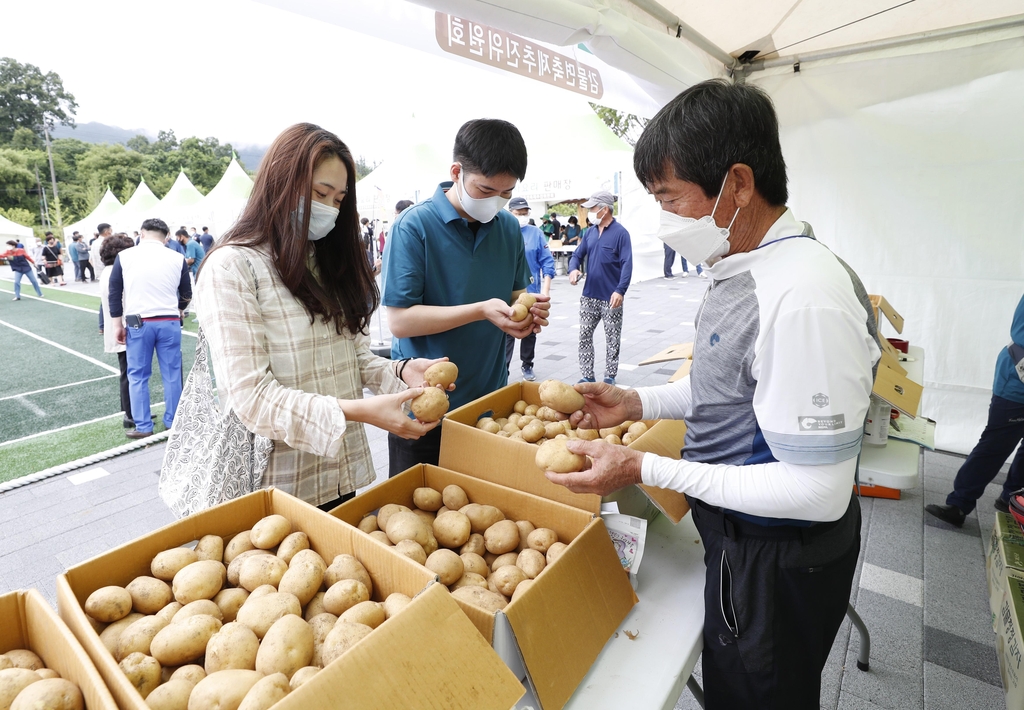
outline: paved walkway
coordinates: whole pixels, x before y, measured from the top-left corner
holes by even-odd
[[[1004,707],[987,599],[983,542],[995,519],[992,505],[999,488],[991,485],[962,530],[952,528],[923,513],[924,504],[943,501],[962,459],[932,452],[924,454],[922,481],[899,500],[863,499],[862,549],[852,600],[872,633],[871,671],[865,674],[855,668],[859,642],[845,621],[823,675],[821,708],[963,709]],[[163,448],[161,444],[87,468],[0,494],[0,523],[4,544],[0,549],[0,592],[35,586],[55,605],[55,577],[66,568],[173,521],[173,517],[156,494]],[[619,383],[629,386],[663,383],[679,363],[637,368],[636,363],[667,345],[693,339],[692,320],[708,281],[692,278],[667,281],[660,279],[635,285],[627,296]],[[572,288],[562,276],[555,283],[552,327],[538,338],[536,373],[539,379],[553,377],[573,382],[579,377],[576,361],[578,287]],[[384,432],[370,428],[368,433],[379,481],[386,479],[387,447]],[[599,331],[596,346],[599,375],[605,347]],[[698,707],[685,691],[676,708]],[[376,321],[370,337],[379,338]]]

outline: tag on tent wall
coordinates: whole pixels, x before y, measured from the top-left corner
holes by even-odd
[[[600,99],[604,93],[603,83],[599,71],[568,56],[551,50],[523,37],[462,18],[439,12],[435,12],[435,36],[441,49],[452,54],[587,96],[593,99]]]

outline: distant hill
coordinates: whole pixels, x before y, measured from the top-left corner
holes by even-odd
[[[126,129],[97,122],[77,123],[74,129],[62,126],[57,126],[51,135],[55,138],[74,138],[89,143],[99,143],[126,144],[129,139],[140,134],[146,135],[153,141],[157,137],[142,129]],[[246,145],[248,146],[235,146],[236,153],[246,169],[252,171],[257,168],[269,146]]]

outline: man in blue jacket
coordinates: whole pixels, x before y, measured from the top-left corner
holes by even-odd
[[[993,480],[1014,449],[1024,439],[1024,382],[1017,367],[1020,362],[1024,370],[1024,296],[1016,308],[1010,331],[1012,343],[1001,350],[997,358],[994,382],[987,423],[979,441],[959,470],[954,482],[954,490],[947,496],[946,505],[928,504],[925,510],[937,518],[961,528],[967,515],[973,511],[986,486]],[[994,506],[998,511],[1007,512],[1010,494],[1024,487],[1024,446],[1020,447],[1012,463],[1001,493]]]
[[[580,266],[588,256],[588,272],[580,304],[580,326],[579,359],[582,378],[579,382],[595,382],[595,361],[593,335],[598,323],[603,320],[606,339],[606,360],[604,382],[614,386],[617,373],[623,313],[623,300],[630,283],[632,270],[631,242],[629,232],[611,215],[615,197],[607,191],[597,191],[582,206],[589,209],[588,218],[592,226],[583,234],[582,243],[573,253],[570,263],[570,283],[576,286],[581,275]]]
[[[550,295],[550,285],[555,274],[554,261],[546,242],[545,236],[539,228],[529,224],[530,208],[525,198],[517,197],[511,199],[508,208],[517,217],[524,240],[526,260],[532,278],[526,289],[528,293]],[[534,381],[536,378],[533,370],[535,357],[536,333],[532,333],[521,339],[520,354],[522,365],[522,376],[525,381]],[[505,343],[505,352],[506,368],[510,368],[515,346],[516,338],[506,332]]]

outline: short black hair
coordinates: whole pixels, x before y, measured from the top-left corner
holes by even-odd
[[[511,123],[498,119],[474,119],[463,124],[456,136],[453,152],[453,161],[461,164],[465,172],[479,174],[489,177],[505,174],[513,175],[520,180],[525,178],[528,160],[525,143],[519,130]]]
[[[360,219],[360,223],[363,225],[365,225],[369,223],[369,219],[365,217],[363,217]]]
[[[18,242],[15,240],[7,240],[7,244],[12,246],[17,247]]]
[[[203,232],[208,231],[208,227],[204,226],[203,225],[202,230],[205,231]]]
[[[412,200],[401,200],[396,204],[395,209],[396,213],[399,214],[409,207],[414,204]]]
[[[108,223],[100,223],[97,228],[97,232],[100,234],[103,234],[105,230],[111,229],[111,225]]]
[[[163,220],[156,218],[151,218],[144,221],[141,226],[141,230],[148,231],[161,232],[166,237],[169,233],[169,229],[167,225]]]
[[[578,220],[576,216],[572,215],[573,216],[569,216],[568,221],[571,224],[578,224]]]
[[[188,232],[184,229],[178,229],[175,233],[175,237],[183,237],[181,236],[187,237],[189,236]]]
[[[757,192],[772,206],[784,206],[788,199],[786,169],[779,138],[778,121],[771,98],[760,88],[750,84],[733,84],[723,79],[712,79],[690,87],[664,106],[646,126],[634,149],[634,170],[639,180],[647,187],[666,177],[670,169],[676,178],[699,185],[708,198],[718,196],[727,171],[733,164],[741,163],[751,167]]]
[[[52,231],[47,231],[46,233],[45,231],[45,236],[50,237],[54,236]]]

